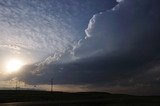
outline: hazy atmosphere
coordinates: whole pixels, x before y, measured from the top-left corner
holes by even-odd
[[[121,93],[145,95],[160,95],[160,23],[160,12],[159,14],[160,6],[160,0],[80,0],[0,0],[0,89],[14,89],[16,85],[23,89],[33,89],[50,90],[50,83],[53,79],[54,89],[56,91],[68,91],[72,92],[83,91],[102,91],[114,93]]]

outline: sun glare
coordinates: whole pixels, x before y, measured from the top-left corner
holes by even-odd
[[[9,59],[11,60],[7,61],[6,66],[6,72],[10,73],[17,72],[19,70],[21,70],[19,69],[23,66],[23,62],[21,60],[17,59]]]

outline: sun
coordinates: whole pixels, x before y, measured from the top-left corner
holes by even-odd
[[[19,69],[23,66],[23,62],[19,59],[11,59],[7,61],[6,64],[6,72],[10,73],[17,72],[19,70],[21,70]]]

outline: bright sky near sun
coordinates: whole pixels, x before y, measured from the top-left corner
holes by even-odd
[[[21,62],[23,61],[17,58],[14,59],[12,59],[8,60],[5,64],[7,74],[8,73],[13,73],[20,70],[20,69],[23,65],[25,63]]]

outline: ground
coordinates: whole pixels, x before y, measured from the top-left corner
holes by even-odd
[[[36,106],[34,105],[41,106],[50,106],[54,105],[54,106],[58,105],[71,106],[82,106],[86,105],[89,106],[93,105],[102,106],[143,106],[160,106],[160,96],[136,96],[121,94],[112,94],[104,92],[79,92],[75,93],[59,92],[38,91],[22,90],[1,90],[0,93],[0,106]]]

